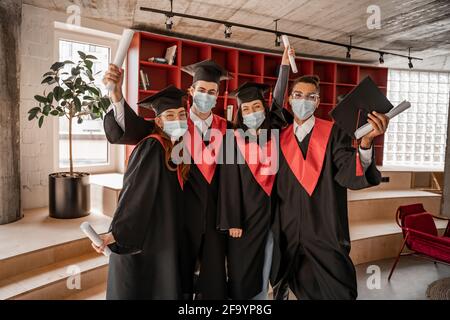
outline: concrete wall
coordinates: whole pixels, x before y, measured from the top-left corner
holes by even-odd
[[[55,171],[53,163],[54,151],[53,145],[54,127],[58,118],[49,118],[44,121],[43,127],[39,129],[36,121],[29,122],[27,113],[29,109],[36,105],[33,96],[43,92],[44,86],[40,85],[43,74],[48,71],[52,63],[58,59],[54,56],[55,50],[54,36],[55,30],[54,21],[65,22],[69,16],[62,12],[58,12],[23,4],[22,16],[21,63],[22,75],[20,83],[20,137],[20,144],[21,154],[20,158],[22,198],[24,209],[48,206],[48,174]],[[118,34],[122,33],[122,28],[97,21],[89,20],[82,17],[80,26]]]
[[[20,54],[19,50],[21,19],[22,1],[14,0],[2,0],[0,3],[0,138],[0,224],[6,224],[17,220],[22,217],[21,211],[19,161],[20,156],[19,141],[19,106],[20,90],[19,85],[20,69],[19,60]]]

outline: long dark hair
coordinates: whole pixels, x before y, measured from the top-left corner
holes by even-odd
[[[165,164],[169,171],[177,171],[177,167],[180,166],[181,168],[181,175],[184,182],[187,181],[190,169],[190,164],[184,162],[178,165],[173,164],[171,160],[171,156],[174,146],[182,142],[183,137],[174,144],[173,144],[170,137],[159,127],[155,125],[155,129],[154,129],[153,133],[159,135],[162,139],[165,152]],[[183,150],[180,151],[183,152]]]

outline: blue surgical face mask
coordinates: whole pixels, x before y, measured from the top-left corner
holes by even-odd
[[[173,121],[164,121],[163,124],[163,131],[173,140],[178,140],[180,137],[184,135],[187,130],[188,127],[187,120],[175,120]]]
[[[312,116],[316,108],[316,103],[313,101],[311,101],[303,99],[292,99],[291,102],[292,109],[296,117],[300,119],[301,120],[305,120]]]
[[[206,93],[196,92],[195,92],[193,97],[193,101],[195,105],[196,108],[202,113],[207,113],[209,112],[215,107],[217,98],[215,95],[211,95]]]
[[[258,111],[247,115],[243,115],[243,122],[248,128],[253,129],[257,129],[261,126],[265,119],[265,111]]]

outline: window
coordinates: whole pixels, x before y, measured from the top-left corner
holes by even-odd
[[[120,152],[121,148],[108,143],[104,132],[102,119],[91,120],[90,117],[85,117],[82,124],[78,124],[76,119],[73,120],[72,130],[72,147],[74,168],[79,171],[94,172],[121,171],[120,164],[121,157]],[[101,90],[103,94],[107,94],[107,90],[102,83],[103,74],[107,69],[115,49],[117,40],[83,34],[67,32],[57,30],[55,34],[55,52],[56,60],[60,61],[69,60],[76,62],[79,60],[78,50],[97,57],[93,66],[93,72],[96,86]],[[69,166],[69,146],[68,133],[69,123],[67,117],[59,117],[56,122],[55,131],[55,165],[58,170],[67,170]],[[66,65],[67,70],[70,74],[71,65]]]
[[[450,77],[449,73],[389,69],[387,95],[393,105],[397,105],[404,100],[408,100],[411,104],[411,108],[407,111],[392,119],[385,136],[384,165],[407,166],[438,167],[444,166],[449,102]]]
[[[101,119],[93,120],[86,116],[81,124],[77,124],[77,119],[73,119],[72,133],[73,159],[74,167],[80,167],[100,165],[107,165],[109,162],[109,156],[108,145],[103,128],[103,124]],[[110,48],[101,46],[59,39],[59,61],[71,60],[77,63],[79,60],[78,50],[87,54],[91,54],[97,57],[93,66],[93,75],[97,74],[98,71],[104,71],[95,76],[95,83],[97,87],[101,89],[104,95],[106,92],[101,80],[110,60]],[[59,117],[59,166],[62,168],[69,166],[69,146],[68,133],[69,123],[68,119],[64,117]],[[70,73],[72,66],[67,64],[64,71]]]

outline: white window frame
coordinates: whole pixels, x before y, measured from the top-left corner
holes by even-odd
[[[117,49],[117,39],[121,36],[91,29],[79,27],[72,28],[73,26],[64,27],[67,25],[61,23],[57,24],[55,22],[54,43],[54,57],[53,61],[59,61],[59,41],[62,40],[72,41],[107,47],[111,48],[110,56],[112,61]],[[108,157],[109,163],[105,165],[77,166],[74,165],[74,170],[77,171],[92,173],[100,173],[123,172],[124,168],[125,152],[124,146],[111,144],[108,142]],[[60,166],[59,151],[59,117],[53,117],[53,163],[55,171],[66,171],[70,168]],[[124,82],[124,87],[126,87],[125,80]]]

